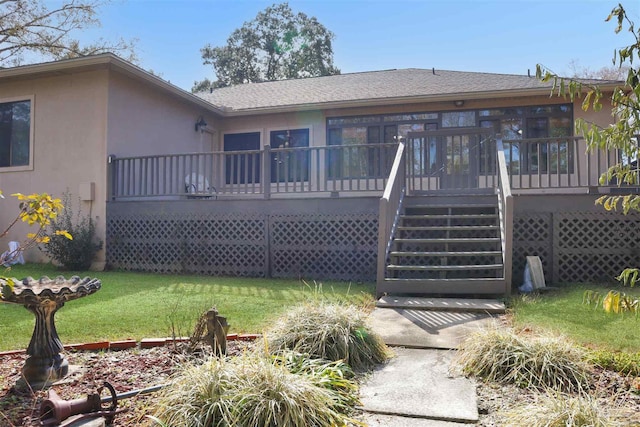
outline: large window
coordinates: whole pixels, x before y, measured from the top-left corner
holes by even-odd
[[[22,100],[20,101],[8,102],[0,103],[0,167],[28,166],[30,161],[31,137],[30,133],[31,125],[31,100]]]
[[[355,145],[394,142],[399,138],[406,138],[409,132],[429,130],[477,127],[492,128],[495,134],[502,134],[506,159],[510,171],[516,174],[522,172],[564,173],[573,171],[573,141],[563,138],[572,136],[573,111],[571,104],[553,105],[431,112],[328,118],[327,123],[328,145]],[[385,161],[375,157],[358,155],[355,149],[330,156],[329,175],[334,177],[357,176],[376,176],[372,163],[388,166]],[[423,139],[414,142],[410,150],[414,159],[413,163],[414,173],[424,176],[436,174],[442,169],[437,166],[444,160],[444,155],[438,151],[436,138]],[[495,173],[495,142],[488,140],[481,140],[476,162],[480,173]],[[519,142],[531,138],[558,138],[549,142]]]

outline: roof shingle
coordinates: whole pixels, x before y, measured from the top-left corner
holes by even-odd
[[[246,84],[217,89],[211,93],[203,92],[196,94],[216,106],[226,110],[243,111],[309,106],[321,106],[325,104],[407,98],[434,98],[455,95],[491,93],[497,91],[550,90],[552,83],[543,83],[534,77],[518,75],[497,74],[410,68],[404,69],[366,72],[320,77]]]

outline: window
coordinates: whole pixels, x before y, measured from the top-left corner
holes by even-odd
[[[224,134],[224,146],[225,156],[226,178],[226,184],[239,184],[260,183],[260,132],[253,132],[251,133]]]
[[[22,100],[19,101],[0,103],[0,167],[28,166],[30,164],[31,148],[31,100]]]
[[[278,182],[309,181],[310,152],[306,150],[287,151],[288,148],[294,148],[309,147],[309,129],[296,129],[294,130],[286,130],[272,131],[270,135],[270,144],[271,148],[276,150],[283,149],[283,151],[276,151],[271,153],[271,182]]]
[[[503,107],[477,110],[461,110],[437,112],[396,113],[381,115],[327,118],[327,145],[377,144],[384,138],[385,143],[395,142],[395,136],[406,137],[408,132],[475,127],[492,128],[496,134],[501,132],[506,162],[512,174],[536,172],[553,173],[573,172],[573,141],[563,139],[573,135],[573,108],[571,104],[552,105]],[[358,150],[337,150],[330,152],[329,177],[377,176],[380,164],[386,169],[392,163],[386,162],[375,155],[365,156],[353,154]],[[413,173],[419,175],[433,175],[440,171],[447,154],[438,138],[417,138],[409,149],[412,154],[411,168]],[[495,173],[495,140],[480,140],[479,154],[469,159],[481,173]],[[519,142],[531,138],[559,138],[549,142]]]

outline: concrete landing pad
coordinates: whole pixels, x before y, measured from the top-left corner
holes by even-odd
[[[475,299],[453,298],[428,298],[412,297],[390,296],[383,296],[377,301],[376,306],[383,308],[418,309],[424,310],[447,311],[469,312],[490,313],[505,313],[506,308],[504,302],[490,299]]]
[[[364,412],[424,418],[439,421],[446,421],[458,423],[474,423],[478,421],[476,387],[474,382],[463,377],[449,375],[449,369],[454,352],[440,350],[396,349],[396,357],[386,365],[376,370],[362,386],[360,394]],[[409,426],[422,426],[422,424],[405,424]]]
[[[431,311],[407,309],[375,308],[369,318],[372,327],[383,339],[387,345],[414,348],[429,348],[456,349],[462,341],[472,333],[482,328],[491,326],[495,320],[490,315],[479,313]]]

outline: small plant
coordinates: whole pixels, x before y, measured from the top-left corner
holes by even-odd
[[[529,338],[521,337],[508,330],[489,329],[475,334],[465,341],[459,351],[458,361],[466,374],[474,375],[489,381],[515,384],[520,387],[530,387],[568,392],[585,390],[588,386],[588,371],[581,352],[565,340],[546,337]]]
[[[640,352],[634,353],[618,352],[614,352],[602,350],[588,352],[587,361],[603,368],[617,372],[624,375],[630,375],[640,377]]]
[[[275,354],[283,350],[288,349],[301,353],[310,355],[310,357],[334,361],[342,360],[357,371],[372,369],[377,364],[385,362],[390,356],[390,352],[380,337],[369,328],[366,323],[366,313],[351,305],[333,304],[318,302],[301,305],[291,310],[282,317],[267,334],[269,351]]]
[[[633,314],[636,318],[640,317],[640,299],[622,292],[611,290],[606,293],[603,297],[598,291],[586,290],[583,296],[583,303],[598,308],[601,304],[603,310],[608,313],[622,314],[629,313]]]
[[[624,425],[616,419],[622,418],[617,416],[613,402],[605,408],[598,404],[597,400],[587,395],[573,396],[556,393],[550,393],[538,397],[535,402],[517,406],[503,413],[503,419],[504,425],[537,427],[611,427]]]
[[[252,354],[236,358],[224,359],[213,358],[202,364],[185,366],[176,376],[170,385],[159,393],[157,402],[158,408],[153,417],[159,424],[169,426],[215,426],[219,427],[234,426],[306,426],[315,427],[346,426],[351,420],[344,413],[344,399],[330,388],[322,387],[315,384],[314,378],[323,377],[317,371],[304,369],[296,375],[287,368],[291,364]]]
[[[63,197],[63,201],[65,208],[57,218],[52,218],[50,226],[54,229],[62,229],[68,231],[73,237],[72,241],[60,235],[53,235],[46,246],[41,246],[41,249],[49,256],[67,270],[80,271],[89,269],[94,258],[97,253],[102,247],[102,241],[96,241],[95,232],[95,225],[93,221],[90,217],[82,215],[82,211],[78,207],[78,213],[74,215],[69,202],[69,193],[65,193]]]

